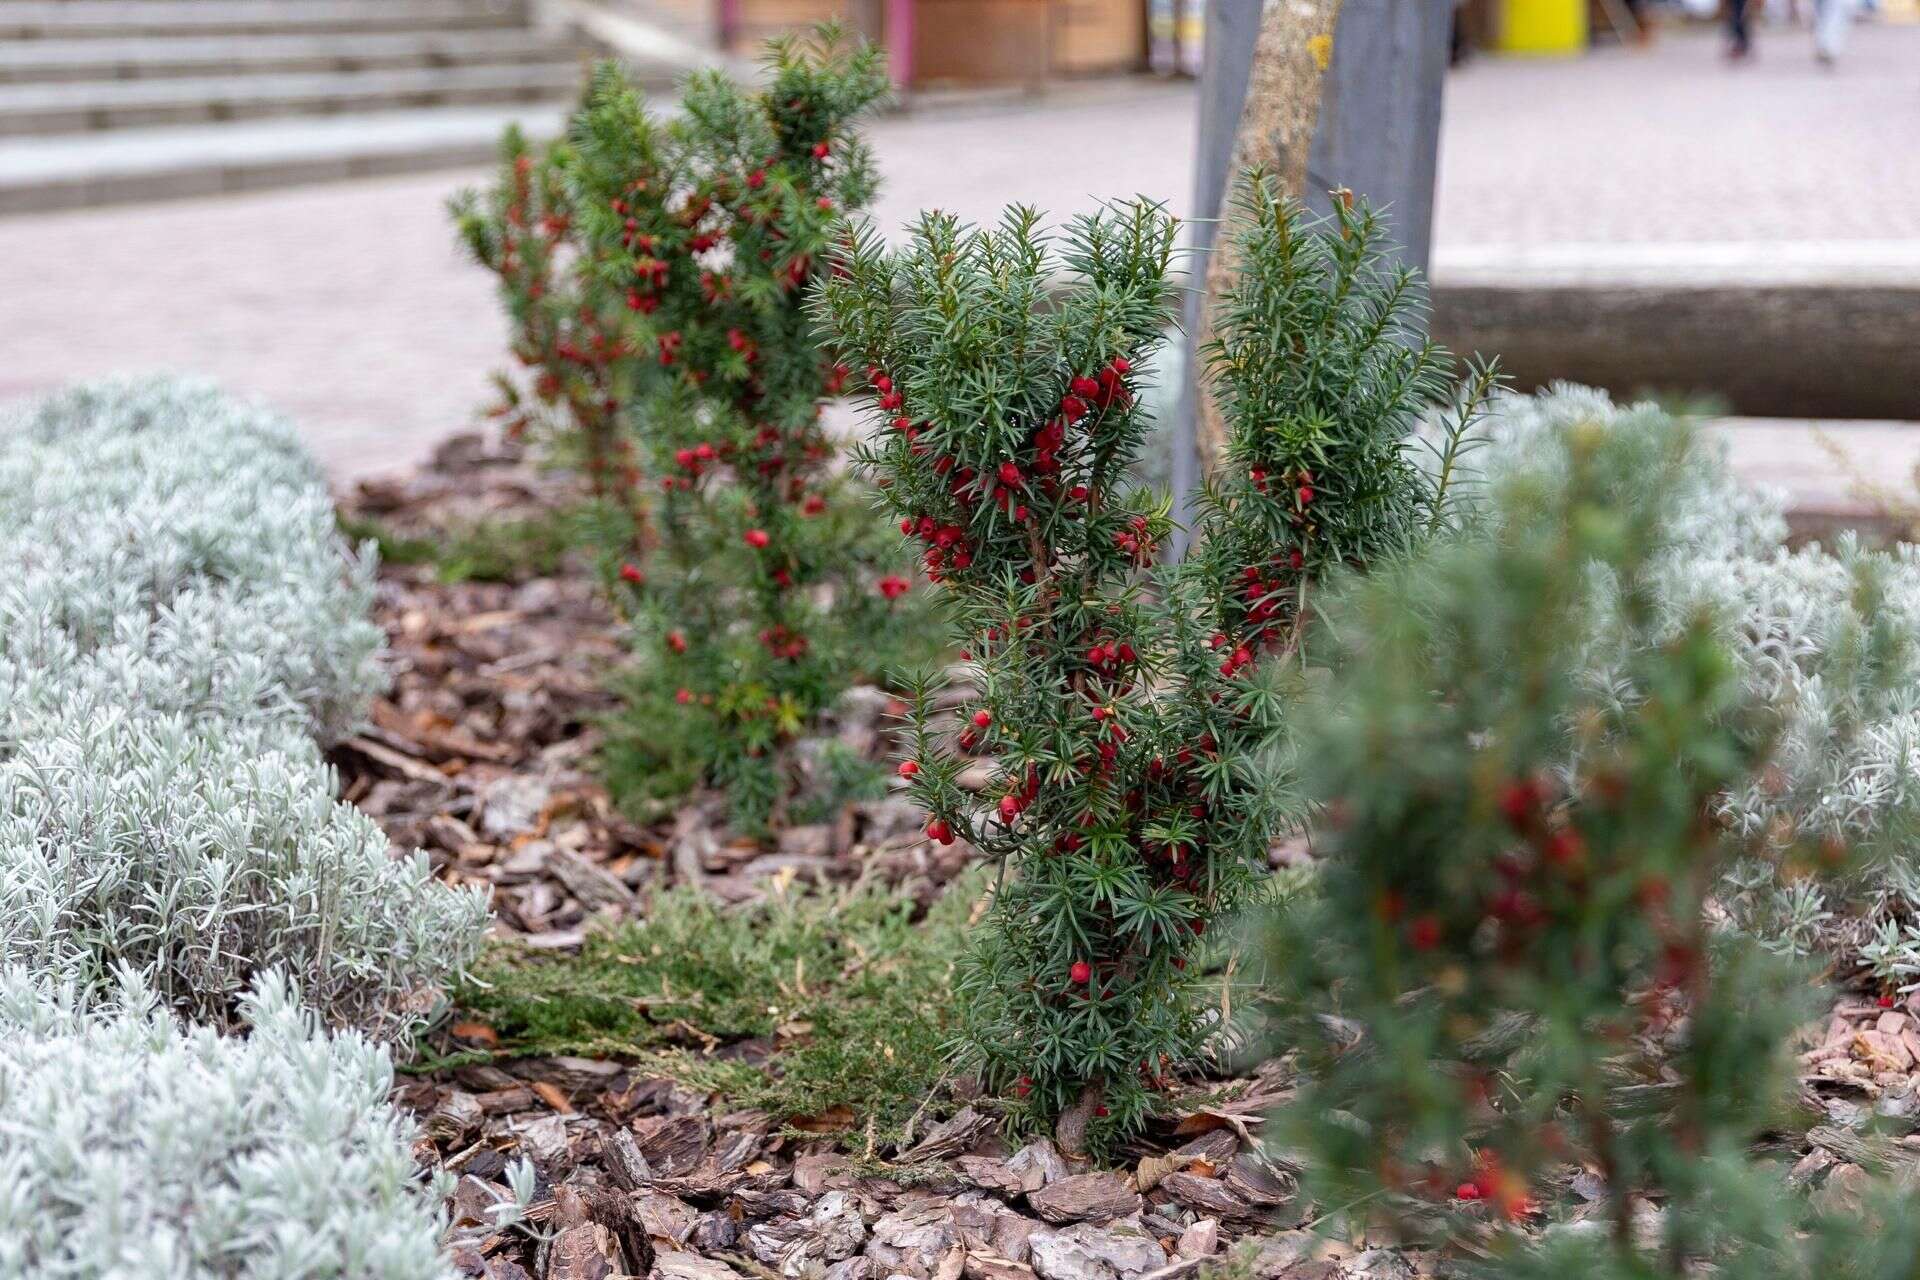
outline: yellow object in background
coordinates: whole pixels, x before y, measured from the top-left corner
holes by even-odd
[[[1546,56],[1567,56],[1583,52],[1588,46],[1588,0],[1500,0],[1497,47],[1501,53]]]

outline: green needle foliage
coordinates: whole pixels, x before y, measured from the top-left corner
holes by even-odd
[[[1351,587],[1331,610],[1335,679],[1303,717],[1303,755],[1332,840],[1320,889],[1284,915],[1272,966],[1299,1015],[1291,1030],[1313,1082],[1284,1116],[1289,1138],[1309,1153],[1322,1204],[1364,1204],[1418,1237],[1476,1236],[1495,1276],[1682,1277],[1711,1262],[1723,1275],[1806,1276],[1814,1253],[1839,1246],[1788,1192],[1783,1169],[1755,1163],[1749,1146],[1784,1115],[1791,1097],[1789,1038],[1812,1009],[1808,975],[1747,936],[1710,927],[1707,899],[1741,856],[1785,856],[1805,875],[1838,855],[1831,845],[1770,854],[1726,819],[1723,801],[1767,768],[1772,739],[1708,613],[1676,626],[1660,607],[1660,563],[1675,534],[1673,498],[1695,464],[1690,437],[1658,419],[1568,428],[1564,471],[1510,476],[1493,495],[1490,533],[1445,542]],[[1599,1172],[1607,1191],[1605,1219],[1551,1229],[1537,1245],[1518,1230],[1559,1208],[1543,1198],[1543,1172],[1578,1161]]]
[[[945,1115],[943,1044],[952,1031],[944,998],[964,924],[983,886],[978,876],[955,881],[920,919],[911,900],[873,885],[816,894],[778,890],[756,905],[726,908],[696,889],[675,890],[654,897],[645,923],[591,936],[575,958],[496,949],[456,997],[462,1008],[500,1031],[506,1055],[594,1054],[638,1058],[677,1078],[787,1119],[807,1117],[863,1130],[870,1121],[877,1141],[888,1141],[917,1113],[929,1121]]]
[[[876,176],[856,125],[888,92],[879,51],[826,27],[810,40],[782,39],[768,45],[766,84],[753,90],[711,71],[690,78],[675,119],[659,120],[615,65],[599,69],[566,138],[536,160],[510,135],[506,170],[490,200],[461,203],[461,225],[478,259],[499,272],[520,355],[539,368],[534,390],[567,406],[557,432],[596,476],[615,466],[617,498],[599,548],[610,590],[634,619],[638,667],[621,685],[627,708],[611,727],[605,757],[610,786],[629,805],[713,784],[728,792],[736,821],[753,831],[776,819],[802,781],[793,748],[852,681],[927,651],[904,564],[868,515],[869,495],[833,465],[835,447],[820,425],[822,401],[839,391],[846,374],[822,355],[806,311],[838,219],[871,201]]]
[[[959,969],[960,1050],[1027,1127],[1051,1123],[1071,1149],[1108,1147],[1140,1128],[1174,1071],[1194,1061],[1215,1025],[1196,961],[1209,927],[1245,906],[1261,883],[1270,841],[1292,814],[1282,780],[1284,710],[1300,677],[1299,627],[1307,584],[1322,568],[1401,548],[1438,510],[1439,488],[1408,456],[1410,428],[1448,389],[1439,352],[1403,346],[1412,286],[1382,267],[1376,223],[1364,212],[1318,229],[1256,178],[1247,197],[1260,216],[1248,241],[1262,268],[1233,291],[1215,364],[1230,393],[1233,467],[1205,499],[1200,548],[1181,571],[1151,570],[1170,527],[1168,499],[1128,484],[1148,429],[1133,383],[1171,318],[1174,220],[1141,201],[1075,220],[1054,244],[1031,209],[1015,208],[991,231],[929,213],[897,253],[868,231],[857,236],[819,297],[821,313],[862,380],[880,427],[858,456],[944,594],[981,691],[956,729],[930,716],[932,681],[917,689],[913,754],[902,765],[938,842],[964,837],[1007,871]],[[977,796],[957,785],[969,752],[995,754],[994,780]],[[1322,370],[1294,384],[1260,381],[1262,364],[1306,357]]]

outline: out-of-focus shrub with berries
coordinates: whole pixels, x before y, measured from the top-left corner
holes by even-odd
[[[539,369],[535,388],[567,406],[565,430],[596,475],[605,459],[618,492],[600,548],[611,591],[636,622],[637,666],[621,683],[626,706],[610,727],[604,758],[610,785],[624,802],[672,799],[701,784],[725,789],[737,821],[754,829],[777,817],[799,781],[793,745],[812,731],[850,683],[928,650],[910,566],[870,514],[871,495],[836,465],[837,446],[821,425],[822,403],[840,392],[848,372],[823,356],[806,309],[840,218],[870,201],[876,178],[857,124],[888,92],[879,52],[825,27],[812,37],[771,42],[764,85],[749,89],[714,71],[693,76],[673,120],[656,119],[617,67],[600,68],[566,138],[537,160],[515,151],[489,204],[469,201],[462,221],[480,259],[500,272],[519,352]]]
[[[1438,498],[1430,473],[1400,461],[1414,423],[1449,388],[1438,352],[1402,345],[1404,310],[1365,213],[1316,229],[1257,182],[1259,255],[1289,252],[1294,271],[1243,282],[1218,360],[1224,378],[1250,377],[1264,360],[1299,357],[1298,336],[1330,363],[1311,386],[1231,398],[1235,462],[1206,499],[1201,549],[1179,570],[1152,569],[1171,528],[1168,500],[1128,480],[1150,427],[1135,402],[1136,380],[1170,318],[1174,221],[1141,201],[1073,221],[1050,246],[1033,211],[1016,208],[989,231],[928,213],[896,253],[866,232],[840,261],[820,304],[879,421],[860,458],[950,605],[979,693],[951,719],[936,714],[933,681],[918,691],[912,753],[901,764],[939,842],[964,838],[1009,867],[956,979],[961,1052],[1028,1127],[1051,1123],[1070,1149],[1104,1149],[1139,1129],[1174,1072],[1191,1065],[1218,1024],[1200,971],[1208,928],[1250,902],[1266,869],[1269,843],[1291,813],[1281,762],[1286,709],[1300,679],[1299,622],[1304,584],[1324,567],[1405,542]],[[959,785],[972,753],[996,757],[991,780],[977,793]],[[1300,308],[1284,325],[1258,312],[1276,295]]]
[[[1283,1117],[1287,1138],[1306,1154],[1317,1201],[1436,1240],[1471,1238],[1496,1275],[1677,1277],[1710,1262],[1727,1275],[1801,1275],[1816,1240],[1780,1169],[1753,1161],[1749,1147],[1791,1103],[1789,1038],[1812,1008],[1809,975],[1745,934],[1712,927],[1709,899],[1736,858],[1772,855],[1802,876],[1821,873],[1840,853],[1829,843],[1772,851],[1725,819],[1723,801],[1768,767],[1773,740],[1709,614],[1677,627],[1661,608],[1660,563],[1674,536],[1674,494],[1695,464],[1686,432],[1659,422],[1637,431],[1571,430],[1563,470],[1508,475],[1489,496],[1498,533],[1441,541],[1387,571],[1346,586],[1328,612],[1333,681],[1304,711],[1301,753],[1329,841],[1319,887],[1290,905],[1277,929],[1272,972],[1290,1002],[1308,1084]],[[1584,1166],[1592,1183],[1580,1197],[1550,1173]]]

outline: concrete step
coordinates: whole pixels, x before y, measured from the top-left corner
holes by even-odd
[[[154,35],[435,30],[523,26],[528,18],[525,0],[0,0],[0,40],[75,37],[93,38]]]
[[[337,114],[421,107],[539,101],[561,103],[570,100],[583,80],[581,63],[568,59],[543,62],[328,73],[56,83],[0,86],[0,136],[71,134],[91,131],[284,116]]]
[[[1845,529],[1862,529],[1883,537],[1911,540],[1920,534],[1920,422],[1733,417],[1704,420],[1703,431],[1726,441],[1731,469],[1747,483],[1772,487],[1786,494],[1790,527],[1798,537],[1829,540]]]
[[[38,83],[161,79],[192,76],[335,72],[559,60],[573,55],[571,43],[515,28],[432,32],[347,33],[333,32],[269,35],[200,35],[127,38],[18,40],[0,44],[0,86]]]
[[[1920,240],[1436,246],[1432,267],[1432,335],[1455,351],[1498,353],[1504,370],[1521,390],[1562,378],[1605,388],[1622,398],[1653,390],[1678,394],[1713,393],[1739,414],[1791,415],[1798,418],[1913,420],[1920,403]]]
[[[564,124],[564,111],[554,104],[515,107],[454,107],[323,117],[301,117],[167,128],[135,129],[18,140],[0,148],[0,215],[240,192],[307,183],[418,172],[487,163],[495,157],[501,132],[516,123],[535,139],[555,136]]]

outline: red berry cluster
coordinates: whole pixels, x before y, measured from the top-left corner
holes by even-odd
[[[804,656],[808,649],[808,642],[805,636],[797,634],[782,623],[761,630],[758,637],[761,644],[772,657],[786,661],[794,661]]]
[[[1471,1174],[1453,1188],[1452,1198],[1462,1202],[1486,1202],[1504,1219],[1511,1222],[1536,1215],[1539,1210],[1524,1178],[1504,1166],[1496,1153],[1487,1148],[1476,1152]]]
[[[1099,367],[1096,374],[1071,376],[1054,414],[1031,428],[1025,451],[977,470],[948,453],[937,454],[921,439],[931,425],[908,414],[906,392],[886,369],[872,364],[865,371],[878,408],[888,416],[888,426],[904,438],[914,459],[932,457],[931,472],[941,480],[952,505],[943,520],[929,514],[910,514],[901,520],[901,531],[923,543],[923,563],[932,580],[972,567],[979,550],[968,537],[968,526],[983,501],[1024,527],[1036,519],[1035,502],[1087,504],[1093,493],[1085,482],[1062,486],[1063,454],[1069,448],[1069,433],[1091,415],[1129,407],[1135,398],[1124,380],[1133,365],[1125,356],[1115,356]],[[1113,534],[1113,544],[1141,566],[1151,562],[1159,549],[1148,519],[1138,515]],[[1030,562],[1021,569],[1022,581],[1034,582],[1038,569]]]

